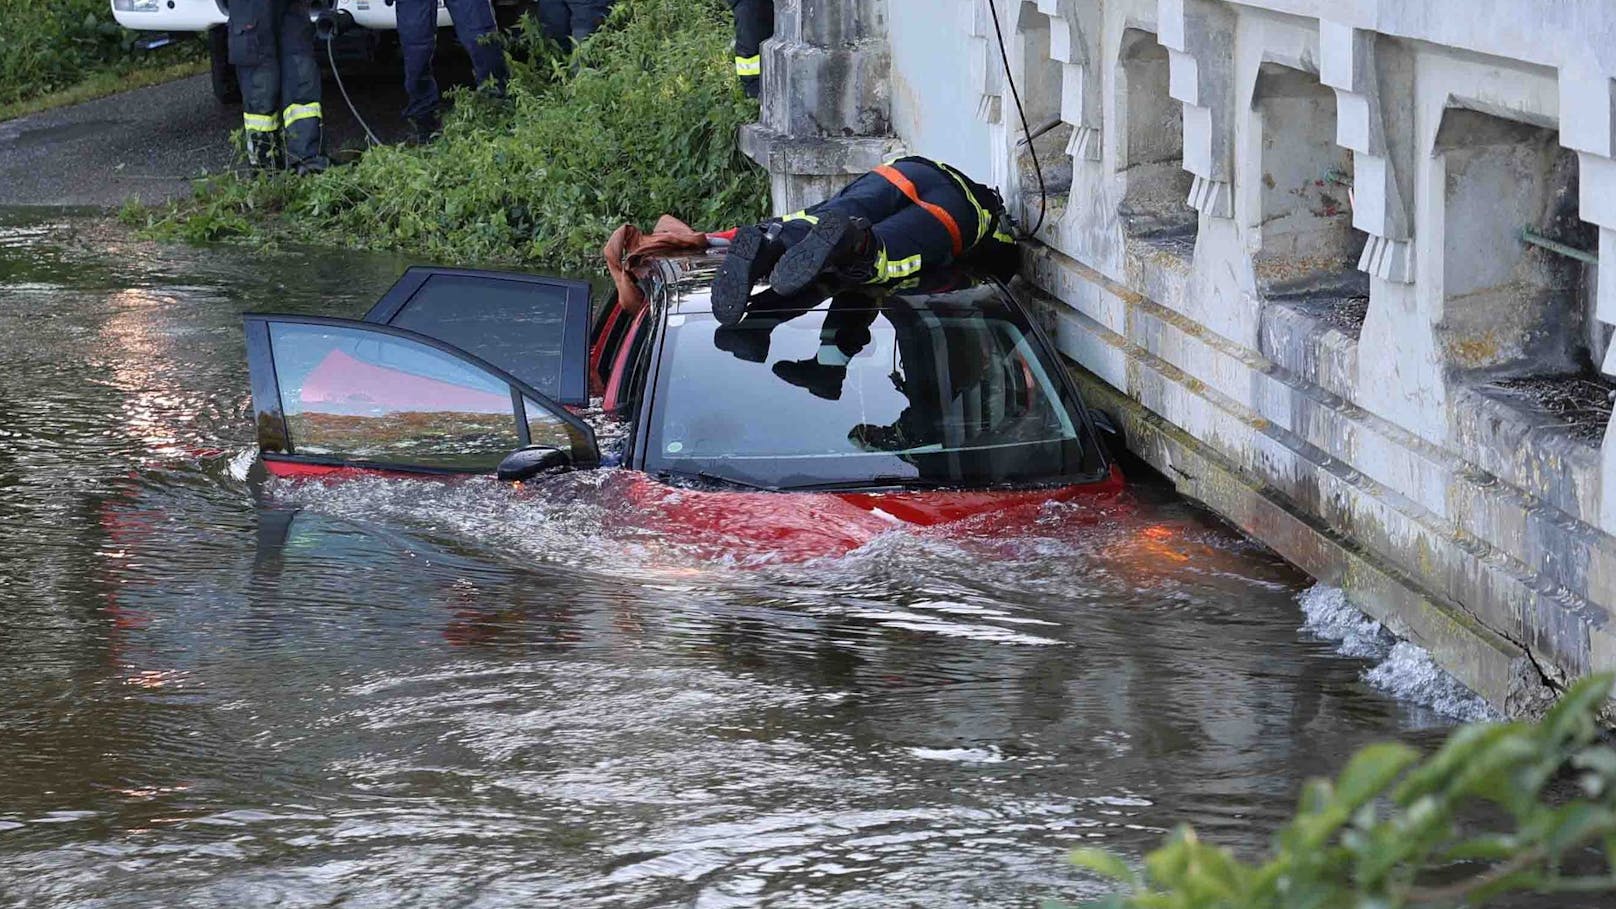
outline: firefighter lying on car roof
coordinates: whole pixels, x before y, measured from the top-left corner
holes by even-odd
[[[766,279],[776,294],[792,296],[823,277],[842,284],[878,284],[904,280],[923,270],[963,262],[1007,278],[1017,270],[1018,251],[1000,195],[948,165],[919,157],[905,157],[863,175],[831,199],[800,212],[738,229],[712,290],[713,312],[721,324],[734,325],[743,316],[754,285]]]

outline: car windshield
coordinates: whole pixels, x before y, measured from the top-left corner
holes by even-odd
[[[721,328],[709,312],[670,313],[650,417],[646,464],[648,471],[773,488],[852,488],[876,486],[994,487],[1094,480],[1102,465],[1087,441],[1077,399],[1055,375],[1022,314],[992,285],[936,296],[844,294],[806,310],[760,293],[739,325]]]

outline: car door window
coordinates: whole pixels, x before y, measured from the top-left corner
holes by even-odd
[[[590,464],[597,459],[590,429],[558,404],[523,382],[441,342],[400,329],[334,319],[251,316],[247,320],[249,359],[261,447],[267,454],[325,463],[342,463],[440,471],[491,472],[508,453],[527,444],[543,444],[567,451],[575,463]]]
[[[437,339],[483,359],[561,403],[582,404],[587,402],[589,288],[586,282],[515,273],[417,267],[409,269],[366,316],[365,321],[407,329]]]

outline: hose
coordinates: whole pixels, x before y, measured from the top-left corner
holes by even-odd
[[[1030,137],[1027,143],[1039,185],[1040,201],[1039,215],[1031,230],[1025,236],[1029,239],[1035,237],[1045,221],[1048,195],[1044,177],[1039,160],[1033,133],[1028,121],[1010,65],[1003,32],[995,0],[983,0],[989,5],[1005,74],[1018,114],[1024,135]]]
[[[383,144],[377,137],[356,107],[347,90],[341,76],[334,53],[334,35],[326,39],[329,63],[341,94],[348,108],[364,131],[371,146],[379,146]]]

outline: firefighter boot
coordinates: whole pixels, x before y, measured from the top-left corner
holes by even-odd
[[[807,236],[784,253],[770,274],[770,284],[778,292],[784,295],[797,293],[823,275],[827,274],[854,283],[867,283],[875,277],[875,241],[868,221],[832,211],[820,213],[819,219]]]
[[[761,278],[773,268],[783,252],[778,238],[781,227],[778,221],[766,225],[751,225],[738,230],[730,246],[713,285],[711,296],[713,313],[721,325],[730,326],[737,324],[745,313],[752,289]]]
[[[840,399],[848,370],[845,365],[828,365],[812,358],[798,361],[779,361],[771,369],[778,377],[792,385],[805,389],[817,397],[834,401]]]

